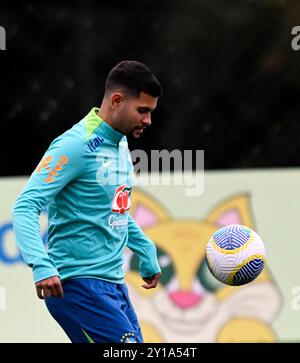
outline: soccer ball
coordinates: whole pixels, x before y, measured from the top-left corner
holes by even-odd
[[[237,224],[232,224],[221,228],[213,234],[206,247],[206,260],[209,268],[214,277],[225,284],[233,286],[243,285],[252,281],[260,274],[264,267],[266,253],[264,243],[258,234],[251,229],[245,226]]]

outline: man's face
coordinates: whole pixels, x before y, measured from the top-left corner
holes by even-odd
[[[122,107],[120,108],[118,116],[122,131],[126,135],[131,135],[135,138],[139,138],[142,134],[145,128],[151,126],[151,112],[155,109],[157,105],[158,97],[154,97],[145,93],[141,92],[139,98],[125,98],[122,102]]]

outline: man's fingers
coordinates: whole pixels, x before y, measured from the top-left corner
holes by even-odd
[[[36,288],[37,294],[40,299],[45,299],[52,296],[55,297],[59,297],[59,298],[63,297],[63,291],[61,283],[59,276],[54,276],[40,281],[36,283]]]
[[[40,299],[45,299],[53,295],[55,296],[56,292],[54,290],[53,286],[51,286],[44,284],[39,284],[35,286],[37,287],[36,288],[37,294]]]
[[[155,287],[157,286],[153,284],[149,284],[147,285],[142,285],[142,287],[144,287],[146,289],[150,289]]]
[[[52,296],[52,294],[51,287],[47,286],[48,285],[44,285],[43,288],[43,293],[44,299],[48,298],[48,297]]]
[[[154,288],[156,287],[161,276],[161,275],[162,274],[158,273],[156,274],[151,278],[143,278],[143,279],[147,284],[142,285],[143,288],[148,289]]]
[[[37,294],[40,299],[44,299],[44,297],[42,293],[42,287],[38,285],[36,285],[36,290]]]
[[[156,274],[151,278],[144,277],[143,279],[147,284],[142,285],[143,288],[146,289],[152,289],[156,287],[158,283],[159,278],[160,280],[161,275],[162,274],[158,273]]]
[[[63,291],[62,286],[60,282],[59,280],[59,282],[55,284],[56,293],[55,297],[56,296],[60,298],[64,297],[63,296]]]
[[[44,299],[52,295],[51,291],[49,287],[45,285],[37,285],[36,288],[37,294],[40,299]]]
[[[56,290],[56,286],[54,285],[50,285],[52,286],[48,286],[48,288],[51,294],[50,296],[52,296],[57,297],[58,295],[57,291]]]
[[[47,285],[43,287],[44,297],[46,298],[52,296],[61,298],[62,296],[63,298],[63,292],[62,287],[60,282],[61,281],[57,282],[52,285]]]
[[[151,289],[153,286],[149,284],[150,285],[142,285],[143,288],[147,289]]]
[[[143,288],[148,289],[155,288],[157,284],[157,281],[155,280],[151,282],[152,283],[142,285],[142,287],[145,287]]]

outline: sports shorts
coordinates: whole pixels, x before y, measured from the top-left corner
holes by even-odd
[[[143,338],[137,317],[128,295],[128,290],[126,284],[118,284],[94,278],[78,278],[74,279],[69,279],[62,282],[64,293],[64,298],[59,298],[51,296],[45,299],[46,306],[53,317],[63,329],[73,343],[143,343]]]

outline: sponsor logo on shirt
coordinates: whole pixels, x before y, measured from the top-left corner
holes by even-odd
[[[111,231],[115,229],[119,232],[126,231],[128,226],[128,218],[126,214],[124,215],[126,216],[119,216],[119,217],[114,214],[111,214],[108,219],[108,224],[109,228]]]
[[[52,183],[54,182],[56,177],[58,177],[59,173],[59,172],[63,170],[63,165],[67,164],[69,160],[67,156],[60,156],[59,161],[55,163],[55,167],[50,168],[49,164],[53,161],[53,156],[49,155],[44,158],[41,161],[37,168],[37,174],[40,174],[44,168],[48,172],[48,176],[43,180],[47,183]]]
[[[104,138],[97,136],[97,137],[91,140],[87,143],[88,146],[90,151],[93,152],[95,151],[98,146],[102,143],[103,143],[104,139]]]
[[[123,214],[129,209],[131,205],[130,196],[132,188],[127,185],[123,185],[119,187],[118,187],[115,193],[112,204],[112,211],[116,213]]]

